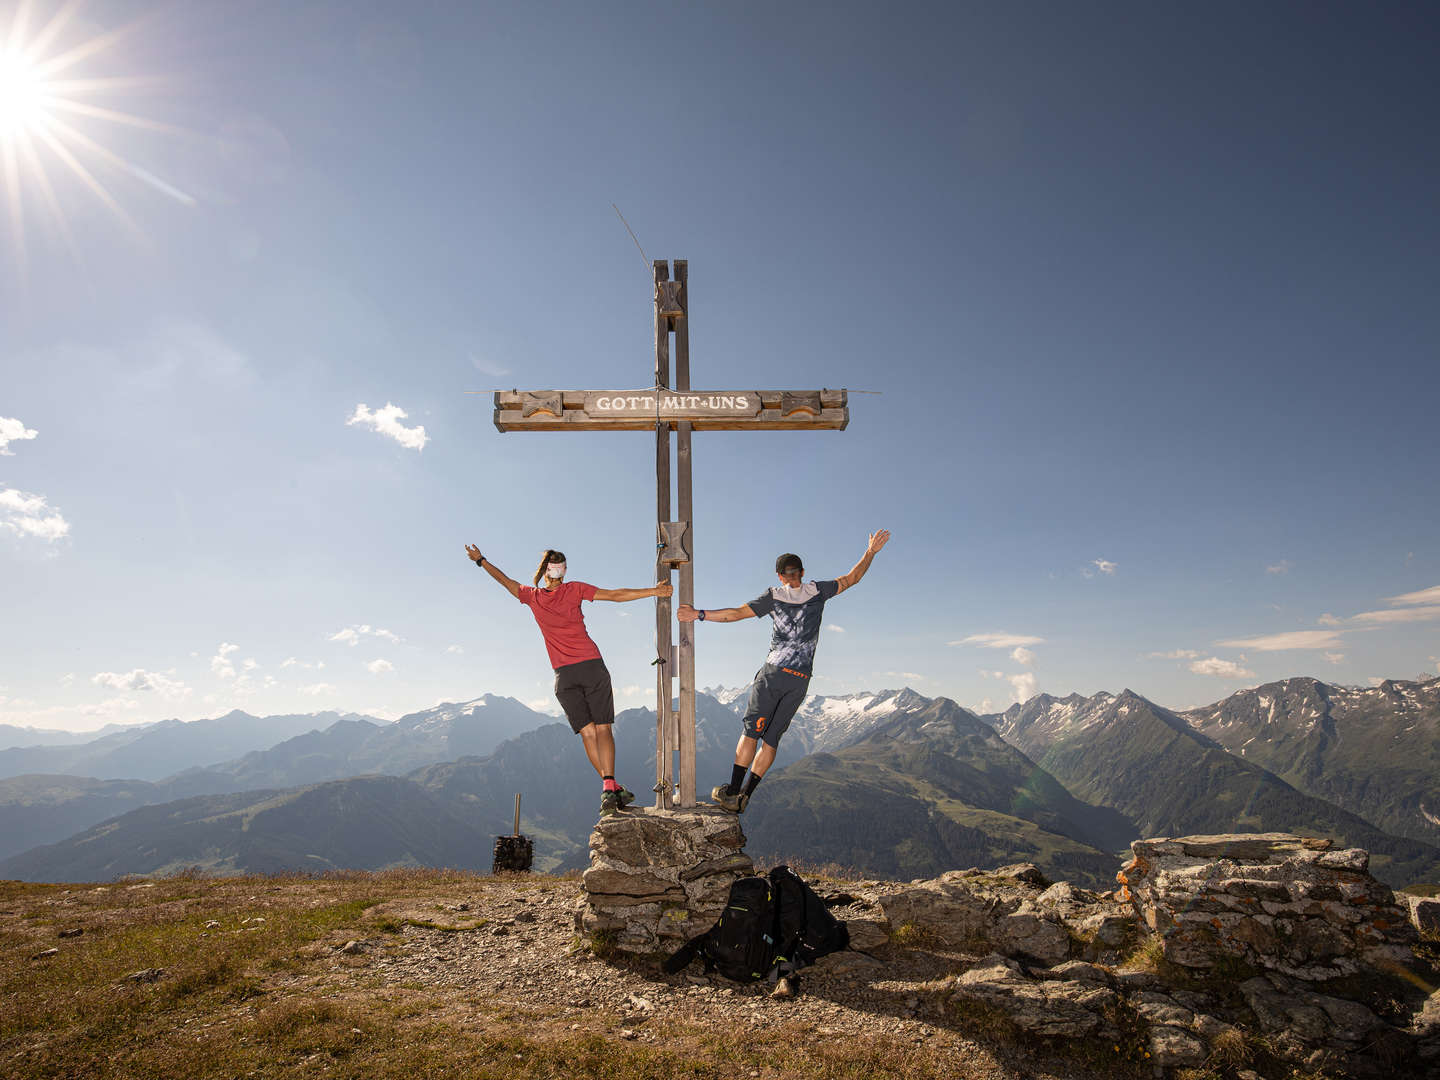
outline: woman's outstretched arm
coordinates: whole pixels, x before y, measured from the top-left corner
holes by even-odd
[[[507,576],[482,555],[479,548],[472,544],[467,544],[465,549],[468,557],[483,569],[513,596],[518,598],[520,586],[517,582]]]
[[[654,587],[639,589],[624,588],[618,589],[596,589],[594,599],[618,602],[625,602],[654,597],[668,597],[672,595],[673,587],[668,583],[657,583]]]

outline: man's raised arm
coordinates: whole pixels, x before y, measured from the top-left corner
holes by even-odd
[[[513,596],[518,598],[520,587],[519,583],[511,579],[496,567],[483,556],[479,548],[472,544],[467,544],[465,548],[468,557],[484,570]]]
[[[754,612],[748,604],[726,609],[697,609],[689,605],[681,604],[677,611],[677,618],[681,623],[700,621],[732,622],[754,617]]]
[[[839,592],[843,592],[847,589],[859,583],[869,568],[875,555],[887,544],[890,538],[889,531],[883,529],[870,534],[865,553],[853,568],[846,574],[837,579]]]

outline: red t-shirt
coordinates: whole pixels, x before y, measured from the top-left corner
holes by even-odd
[[[593,601],[597,590],[593,585],[578,581],[566,581],[553,590],[526,586],[520,586],[518,600],[529,607],[541,631],[553,669],[601,657],[600,651],[587,632],[580,606],[582,601]]]

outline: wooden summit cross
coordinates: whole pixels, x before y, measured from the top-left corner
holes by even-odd
[[[494,423],[499,431],[655,431],[656,443],[657,517],[657,580],[670,583],[673,570],[680,569],[679,601],[694,606],[694,588],[691,438],[693,430],[843,430],[849,422],[846,390],[790,391],[693,391],[690,378],[688,320],[688,266],[686,260],[675,260],[673,282],[667,260],[654,261],[655,292],[655,351],[654,384],[650,389],[627,391],[501,391],[494,394]],[[656,598],[657,701],[657,808],[674,809],[677,771],[671,757],[678,753],[678,805],[684,809],[696,805],[694,624],[679,624],[679,646],[672,646],[670,598]],[[678,521],[671,521],[671,431],[676,431]],[[675,336],[674,388],[670,384],[670,334]],[[679,675],[679,708],[672,707],[672,681]]]

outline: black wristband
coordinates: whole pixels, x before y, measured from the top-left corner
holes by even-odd
[[[699,609],[697,616],[699,621],[706,621],[706,611],[703,609]]]
[[[481,567],[484,560],[484,556],[482,555],[474,560],[477,567]]]

